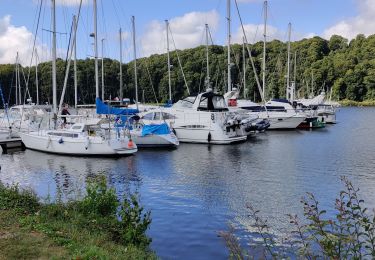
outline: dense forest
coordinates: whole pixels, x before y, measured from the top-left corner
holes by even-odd
[[[319,93],[322,89],[332,94],[332,98],[338,100],[348,99],[356,101],[375,100],[375,35],[367,37],[360,35],[350,41],[340,36],[334,35],[328,40],[317,37],[296,41],[291,44],[291,80],[296,82],[296,87],[299,98]],[[195,48],[171,52],[171,77],[173,102],[188,94],[188,87],[191,93],[196,93],[205,89],[206,65],[206,46],[200,46]],[[137,59],[138,88],[140,101],[151,102],[165,102],[168,98],[167,54],[163,54]],[[276,40],[267,43],[266,74],[266,99],[285,97],[286,87],[287,57],[287,43]],[[231,46],[232,62],[231,72],[233,85],[241,90],[242,94],[255,101],[260,101],[260,97],[247,53],[244,61],[241,45],[235,44]],[[217,91],[222,93],[226,90],[227,51],[225,46],[211,45],[209,49],[210,82],[212,87]],[[95,95],[95,82],[94,59],[77,60],[79,104],[93,104]],[[112,98],[119,96],[119,61],[110,59],[104,59],[105,99]],[[6,102],[13,105],[15,98],[15,65],[11,64],[0,65],[0,82]],[[51,78],[51,62],[45,62],[38,65],[39,90],[40,102],[50,102],[52,97]],[[135,95],[134,72],[134,62],[122,64],[123,71],[124,91],[123,96],[133,99]],[[33,101],[36,102],[35,67],[22,67],[21,72],[21,80],[23,92],[30,71],[28,88]],[[257,72],[261,80],[261,72],[263,43],[259,42],[250,46]],[[66,67],[66,61],[58,58],[57,66],[58,98],[62,89]],[[74,104],[73,69],[71,65],[65,101],[70,104]],[[246,85],[243,89],[243,62],[246,62]],[[99,75],[101,75],[101,62],[99,62]],[[179,65],[178,55],[182,66],[182,71]],[[187,82],[187,88],[184,81],[184,74]]]

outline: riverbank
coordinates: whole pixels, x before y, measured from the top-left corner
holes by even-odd
[[[360,101],[346,100],[343,100],[339,101],[340,105],[344,107],[355,106],[359,107],[364,106],[375,106],[375,100],[368,100]]]
[[[156,259],[155,254],[148,248],[151,241],[145,234],[151,221],[148,213],[144,214],[135,197],[119,202],[113,189],[108,189],[103,183],[89,186],[86,196],[80,201],[64,203],[40,203],[32,191],[21,190],[16,186],[6,187],[0,183],[0,259],[48,259],[52,258],[71,259]]]

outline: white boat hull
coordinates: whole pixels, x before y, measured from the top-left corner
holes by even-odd
[[[296,129],[305,119],[305,117],[296,116],[294,117],[273,116],[272,116],[266,119],[268,119],[270,123],[270,127],[267,129]]]
[[[121,155],[132,154],[136,152],[137,150],[136,146],[129,147],[127,140],[104,140],[100,137],[76,138],[66,138],[57,136],[55,137],[42,134],[38,134],[38,132],[32,132],[30,133],[20,133],[22,141],[27,148],[44,152],[60,154],[71,155]]]
[[[140,132],[136,133],[135,133],[131,131],[131,136],[133,141],[136,143],[138,147],[144,148],[149,147],[176,147],[179,145],[179,141],[175,135],[173,133],[169,134],[160,135],[152,134],[144,136],[142,136]]]

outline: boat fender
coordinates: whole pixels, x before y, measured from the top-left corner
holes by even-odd
[[[134,144],[132,140],[133,139],[129,139],[128,144],[128,148],[134,148]]]
[[[89,137],[87,137],[85,143],[85,149],[87,150],[90,142]]]
[[[64,142],[62,137],[61,137],[58,142],[59,144],[63,144]]]
[[[175,136],[177,136],[176,131],[173,127],[172,130]]]
[[[209,144],[211,141],[211,133],[209,131],[208,136],[208,140],[207,138]]]

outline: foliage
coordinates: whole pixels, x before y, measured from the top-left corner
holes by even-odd
[[[156,255],[148,249],[151,240],[146,234],[151,222],[150,212],[144,213],[144,209],[140,206],[138,198],[135,194],[125,198],[122,202],[117,198],[115,190],[107,186],[104,177],[91,182],[87,186],[87,193],[81,201],[72,201],[65,203],[60,202],[43,204],[38,202],[37,198],[33,193],[20,190],[17,186],[6,187],[0,184],[0,220],[4,220],[3,226],[0,223],[0,235],[4,233],[2,229],[11,230],[20,235],[11,235],[8,240],[0,239],[0,251],[9,257],[18,256],[22,258],[23,254],[22,249],[26,252],[32,251],[36,258],[47,255],[45,258],[61,255],[65,258],[84,259],[154,259]],[[50,249],[39,249],[48,244]],[[38,240],[32,239],[33,236],[38,236]],[[11,250],[7,250],[8,246]]]
[[[11,209],[17,211],[27,213],[35,213],[40,207],[38,200],[35,195],[32,191],[27,189],[21,190],[18,185],[9,186],[5,186],[0,182],[0,210],[7,210]]]
[[[285,243],[289,238],[283,239],[285,247],[281,250],[271,232],[267,222],[260,218],[257,210],[250,206],[248,208],[250,212],[249,217],[253,220],[256,231],[262,239],[262,253],[263,257],[272,259],[285,258],[292,256],[305,259],[375,259],[375,216],[374,212],[368,214],[368,209],[364,205],[364,201],[358,197],[358,193],[359,189],[355,188],[351,182],[346,178],[342,176],[342,180],[345,186],[345,190],[341,191],[335,202],[336,215],[332,218],[325,217],[326,211],[320,209],[319,204],[313,194],[309,193],[301,200],[304,211],[303,225],[297,215],[288,215],[292,226],[291,237],[289,241],[290,248]],[[252,259],[258,257],[253,249],[248,252],[242,248],[232,229],[228,232],[221,232],[220,234],[224,239],[233,259]]]
[[[348,99],[356,101],[375,100],[375,35],[368,36],[360,35],[350,41],[338,35],[334,35],[328,40],[316,37],[293,42],[291,47],[292,55],[291,65],[296,63],[296,76],[292,73],[291,77],[296,79],[297,94],[301,97],[318,94],[323,89],[329,92],[332,88],[332,97],[339,100]],[[138,89],[140,98],[144,95],[146,102],[165,102],[168,98],[168,79],[166,54],[156,55],[138,59]],[[287,47],[286,43],[276,40],[267,43],[266,94],[267,98],[276,97],[284,97],[286,92],[286,81]],[[191,93],[196,93],[205,89],[204,81],[206,77],[205,47],[200,46],[195,48],[178,51],[188,87]],[[242,46],[235,43],[232,47],[232,57],[233,65],[231,71],[233,86],[239,87],[242,94],[246,92],[248,97],[258,102],[260,98],[253,71],[246,53],[246,62],[242,57]],[[95,95],[94,86],[94,62],[91,58],[77,61],[79,104],[93,104]],[[226,50],[224,46],[213,45],[209,47],[210,71],[211,84],[216,90],[223,93],[226,89]],[[105,87],[105,99],[112,98],[119,96],[119,62],[111,59],[104,59]],[[171,56],[171,79],[173,100],[175,101],[188,94],[180,67],[177,58],[177,51],[172,51]],[[0,81],[5,94],[5,98],[10,104],[14,104],[15,66],[11,64],[0,65]],[[40,102],[51,102],[51,62],[43,62],[38,65],[39,81]],[[135,91],[133,62],[121,65],[123,69],[124,91],[123,96],[135,99]],[[254,59],[257,74],[261,74],[262,43],[256,43],[250,46]],[[62,90],[65,68],[65,61],[58,59],[57,67],[58,97]],[[68,80],[65,102],[74,104],[73,73],[73,68],[71,68]],[[30,67],[30,73],[29,90],[34,101],[36,100],[35,67]],[[247,63],[246,80],[246,91],[243,91],[243,62]],[[24,67],[22,72],[29,73],[29,67]],[[24,81],[21,88],[25,88]]]

